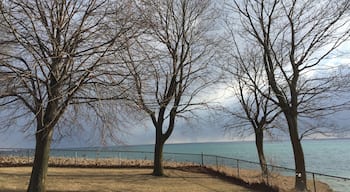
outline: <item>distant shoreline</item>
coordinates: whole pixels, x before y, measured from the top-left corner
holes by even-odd
[[[154,144],[152,143],[148,143],[144,144],[124,144],[118,145],[98,146],[94,146],[74,147],[54,147],[50,149],[57,150],[74,150],[95,149],[104,149],[114,147],[129,147],[150,146],[154,146]],[[235,140],[229,141],[231,140],[227,140],[223,141],[210,141],[190,142],[183,142],[165,143],[165,145],[179,145],[198,144],[210,144],[231,143],[247,143],[254,142],[254,140]],[[320,141],[345,140],[350,140],[350,137],[338,137],[336,138],[305,138],[301,141]],[[272,143],[287,142],[290,140],[287,138],[285,139],[280,139],[276,140],[272,139],[263,141],[266,143]],[[0,149],[14,149],[12,148],[23,149],[33,150],[36,148],[16,147],[0,147]]]
[[[179,142],[169,143],[165,143],[165,145],[179,145],[198,144],[211,144],[230,143],[245,143],[256,142],[253,140],[236,140],[232,141],[213,141],[193,142]],[[59,148],[61,147],[55,148],[51,148],[54,149],[62,150],[67,149],[76,149],[74,150],[83,149],[104,149],[114,147],[130,147],[149,146],[154,146],[154,144],[125,144],[123,145],[118,145],[112,146],[114,145],[108,146],[91,146],[74,148]],[[301,141],[317,141],[338,140],[350,140],[350,137],[345,137],[343,138],[305,138]],[[272,143],[285,142],[289,142],[289,140],[287,139],[277,140],[271,139],[273,140],[267,140],[263,142],[268,143]]]

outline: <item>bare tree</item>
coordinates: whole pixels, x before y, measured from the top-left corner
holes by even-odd
[[[263,59],[264,69],[268,79],[269,85],[275,95],[269,99],[280,107],[288,124],[290,138],[293,148],[296,173],[295,188],[299,191],[306,191],[306,177],[304,155],[301,143],[302,134],[299,133],[298,119],[303,115],[312,116],[318,112],[326,110],[334,107],[334,105],[316,105],[321,102],[320,99],[329,98],[329,93],[334,90],[331,82],[333,78],[329,78],[329,74],[321,71],[327,66],[323,61],[342,43],[348,39],[349,35],[349,1],[286,1],[282,0],[262,1],[245,0],[241,1],[234,1],[230,6],[234,12],[239,14],[237,20],[239,20],[244,32],[240,37],[245,41],[247,46],[254,46],[258,45],[257,49],[261,50],[261,58]]]
[[[144,34],[137,39],[129,42],[128,58],[125,58],[129,70],[133,78],[129,80],[130,86],[135,91],[130,94],[130,99],[138,109],[144,111],[152,121],[156,133],[155,142],[154,168],[153,175],[160,176],[164,175],[162,161],[164,144],[171,135],[174,129],[177,116],[184,117],[186,112],[191,112],[197,106],[206,104],[196,98],[197,94],[211,83],[208,80],[208,65],[213,53],[214,42],[210,40],[208,24],[212,21],[212,16],[210,9],[210,1],[194,0],[168,0],[164,1],[153,0],[149,1],[141,1],[139,4],[139,12],[142,13]]]
[[[228,131],[232,132],[232,131],[236,132],[239,130],[243,132],[242,134],[251,134],[251,128],[255,136],[255,143],[261,168],[263,175],[267,175],[268,171],[266,161],[264,150],[264,132],[273,133],[269,130],[277,123],[274,122],[280,113],[278,106],[274,105],[269,99],[271,96],[271,89],[268,85],[261,59],[254,49],[251,49],[244,52],[248,55],[241,55],[238,44],[234,41],[230,44],[234,45],[229,48],[230,52],[227,60],[227,64],[222,67],[228,76],[225,81],[227,82],[228,86],[232,88],[237,99],[240,105],[240,109],[230,110],[224,110],[233,116],[234,122],[230,121],[225,127]]]
[[[0,54],[3,59],[0,66],[0,76],[5,78],[1,85],[0,106],[7,106],[7,114],[13,115],[9,120],[10,122],[19,119],[26,122],[27,129],[35,125],[35,134],[36,142],[34,162],[28,190],[37,192],[46,191],[45,187],[50,147],[55,128],[64,123],[61,118],[68,117],[67,112],[74,112],[79,104],[89,109],[97,109],[90,103],[104,100],[101,90],[108,85],[119,85],[119,81],[111,71],[117,71],[114,65],[108,65],[103,59],[111,52],[124,46],[120,40],[124,39],[130,27],[128,21],[131,15],[126,15],[128,4],[111,4],[107,1],[91,0],[68,1],[64,0],[54,1],[32,1],[10,0],[1,2],[1,14],[5,21],[1,23],[1,29],[7,29],[8,40],[1,41],[1,45],[11,46],[12,50],[8,53],[0,50]],[[107,117],[97,116],[100,122],[104,123]],[[117,97],[118,95],[110,95],[107,97]],[[114,18],[113,22],[107,18]]]

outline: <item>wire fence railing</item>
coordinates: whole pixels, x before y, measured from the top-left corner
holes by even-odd
[[[273,165],[267,165],[269,174],[262,174],[260,164],[256,162],[214,155],[182,153],[171,153],[163,152],[163,159],[165,166],[193,165],[200,166],[204,166],[225,174],[251,182],[264,182],[273,186],[282,183],[294,183],[295,170],[290,168]],[[127,151],[100,149],[93,150],[71,149],[52,149],[50,153],[50,165],[61,166],[89,166],[94,165],[112,167],[135,166],[152,166],[154,153],[146,151]],[[318,192],[325,188],[321,185],[329,185],[334,192],[344,192],[350,189],[350,178],[331,175],[313,172],[307,172],[308,184],[308,189],[314,192]],[[2,166],[11,165],[32,165],[34,157],[34,149],[28,149],[0,148],[0,162]]]

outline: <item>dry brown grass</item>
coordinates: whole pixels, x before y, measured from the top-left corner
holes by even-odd
[[[50,157],[49,162],[49,166],[57,167],[116,167],[153,167],[153,160],[133,160],[129,159],[107,158],[96,159],[82,158],[77,158],[55,157]],[[28,166],[32,164],[33,158],[20,157],[12,156],[6,157],[8,156],[0,156],[0,166]],[[173,168],[187,166],[193,166],[197,164],[186,162],[164,161],[164,166]]]
[[[141,191],[144,192],[183,192],[187,191],[196,192],[233,192],[231,191],[244,192],[253,191],[253,190],[238,186],[203,173],[197,173],[171,169],[167,169],[165,172],[167,177],[155,177],[151,175],[152,171],[151,169],[141,169],[120,168],[116,169],[108,168],[49,168],[47,184],[47,190],[52,192],[65,191],[77,191],[100,192],[120,191],[137,192]],[[0,192],[18,192],[25,191],[28,184],[31,168],[29,167],[2,167],[0,170]]]
[[[55,192],[56,187],[60,191],[145,191],[234,191],[231,189],[239,188],[243,191],[252,191],[233,185],[232,182],[251,187],[257,183],[266,183],[274,188],[278,188],[282,192],[289,192],[293,191],[294,183],[294,177],[287,176],[283,176],[277,173],[270,173],[268,179],[263,178],[259,170],[250,170],[240,169],[238,174],[237,169],[226,167],[207,167],[207,169],[212,170],[211,175],[215,175],[218,171],[221,175],[229,177],[231,184],[222,180],[215,179],[215,181],[203,180],[203,178],[209,178],[214,179],[213,177],[207,174],[203,174],[204,169],[201,169],[195,173],[186,172],[178,170],[167,170],[168,177],[162,178],[157,178],[150,175],[153,164],[152,160],[132,160],[112,158],[108,159],[66,158],[50,158],[49,165],[55,167],[69,167],[71,168],[63,169],[50,168],[48,184],[50,190]],[[23,191],[28,184],[30,168],[24,167],[23,168],[13,169],[9,168],[9,172],[5,173],[0,172],[0,192],[5,189],[15,192],[17,187],[21,187],[19,191]],[[32,159],[21,157],[0,157],[0,166],[30,166]],[[174,168],[195,167],[199,165],[191,163],[182,163],[165,161],[164,166],[168,168]],[[327,184],[317,181],[316,186],[318,192],[333,192]],[[313,182],[311,179],[308,183],[308,189],[314,192]],[[119,167],[134,168],[140,169],[114,169]],[[125,182],[124,177],[130,180],[130,182]],[[190,171],[196,171],[196,169],[187,169]],[[89,169],[83,169],[82,167],[90,167]],[[122,187],[129,187],[128,190]],[[2,170],[6,170],[6,168],[0,168]],[[66,178],[71,178],[68,180],[63,180]],[[102,189],[99,189],[99,187],[106,187]],[[80,169],[71,167],[80,167]],[[100,169],[92,169],[97,167]],[[202,188],[197,188],[202,185]],[[97,178],[94,179],[95,174]],[[12,186],[16,187],[10,188]]]
[[[295,177],[291,176],[283,176],[277,173],[269,173],[268,177],[263,177],[260,171],[256,170],[252,170],[240,169],[238,174],[238,172],[236,168],[221,167],[215,168],[217,167],[208,167],[208,168],[219,172],[225,175],[241,179],[246,182],[249,183],[266,183],[271,186],[274,186],[278,188],[280,192],[292,192],[296,191],[294,189]],[[318,181],[316,181],[316,186],[317,192],[332,192],[331,188],[325,183]],[[308,180],[307,184],[307,188],[311,191],[315,191],[314,186],[313,180]]]

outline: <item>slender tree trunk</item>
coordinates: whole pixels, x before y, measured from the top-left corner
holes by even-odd
[[[295,177],[295,187],[296,191],[306,191],[307,189],[307,185],[305,164],[304,155],[301,143],[299,138],[298,131],[297,117],[290,114],[286,114],[286,118],[288,123],[291,142],[292,144],[294,156],[296,174]]]
[[[258,154],[260,164],[263,176],[268,174],[267,164],[266,166],[266,161],[263,148],[263,131],[261,130],[256,130],[255,135],[255,142]]]
[[[36,130],[38,130],[36,134],[36,144],[34,162],[30,179],[30,181],[27,192],[45,192],[46,190],[45,184],[47,176],[48,164],[50,149],[51,141],[53,132],[53,128],[47,129],[45,129],[41,127],[40,127]]]
[[[153,175],[156,176],[162,176],[164,175],[163,162],[163,152],[164,142],[162,131],[162,127],[157,127],[156,132],[155,150],[154,157],[154,162]]]

